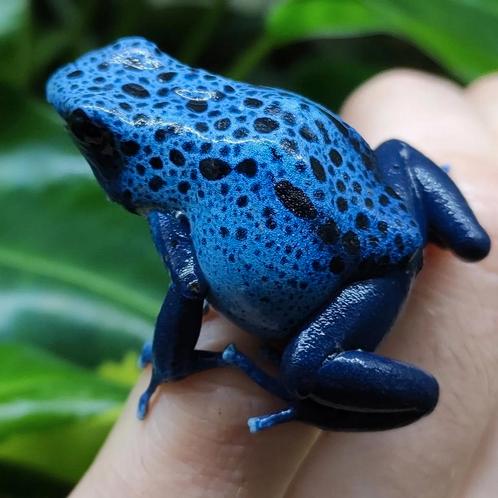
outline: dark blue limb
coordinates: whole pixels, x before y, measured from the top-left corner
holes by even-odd
[[[293,400],[288,408],[270,415],[251,419],[250,428],[254,431],[293,419],[299,420],[333,430],[350,430],[354,431],[387,429],[407,424],[419,418],[433,409],[438,399],[438,385],[433,377],[413,366],[377,355],[372,352],[391,327],[408,293],[416,267],[379,278],[353,284],[346,288],[306,327],[289,343],[282,358],[281,373],[283,383]]]
[[[259,432],[260,431],[274,426],[279,424],[296,420],[296,416],[297,416],[295,408],[291,406],[282,410],[262,416],[248,418],[248,426],[251,433]]]
[[[317,373],[328,358],[345,351],[361,349],[365,351],[373,351],[390,329],[406,298],[416,269],[400,270],[382,277],[353,283],[345,288],[298,334],[290,342],[284,351],[281,367],[286,386],[297,395],[308,393],[313,389]]]
[[[150,213],[149,221],[156,246],[170,270],[172,282],[157,318],[152,346],[145,345],[142,352],[141,363],[152,362],[152,376],[149,386],[140,398],[137,417],[144,418],[150,398],[160,383],[181,379],[192,373],[215,367],[224,364],[220,353],[194,350],[200,331],[205,297],[208,289],[196,260],[189,233],[189,228],[185,218],[181,216],[165,215],[161,213]]]
[[[421,370],[411,365],[383,357],[373,353],[360,350],[339,353],[326,359],[316,374],[316,379],[309,397],[312,401],[345,410],[369,412],[402,413],[412,411],[422,414],[433,409],[437,400],[438,391],[437,384],[434,378]]]
[[[397,140],[391,140],[380,145],[376,150],[376,156],[380,167],[389,181],[394,183],[393,187],[401,194],[403,198],[416,196],[422,209],[414,207],[422,227],[426,227],[427,235],[430,241],[444,247],[448,247],[463,259],[470,261],[477,261],[483,259],[490,251],[490,237],[480,225],[461,192],[444,170],[440,168],[417,150],[405,143]],[[408,175],[414,188],[414,195],[398,188],[402,182],[403,175]]]
[[[143,369],[147,366],[152,362],[152,341],[146,341],[143,346],[138,362],[139,368]],[[204,299],[203,310],[203,315],[209,314],[210,307],[208,301]]]
[[[249,378],[269,392],[285,400],[290,400],[291,398],[286,390],[280,382],[265,372],[259,367],[247,356],[236,349],[235,345],[229,344],[222,353],[222,358],[225,363],[236,367],[243,371]]]
[[[140,369],[142,369],[149,365],[152,361],[152,341],[146,341],[143,346],[141,352],[138,363]],[[207,300],[204,300],[203,309],[203,315],[208,314],[210,310],[210,306]]]

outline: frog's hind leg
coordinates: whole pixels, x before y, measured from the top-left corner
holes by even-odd
[[[480,225],[459,189],[444,170],[411,146],[398,140],[390,140],[380,145],[375,152],[379,166],[384,174],[396,190],[400,190],[403,198],[415,195],[417,205],[414,210],[418,215],[418,220],[430,241],[444,247],[448,247],[463,259],[470,261],[477,261],[483,259],[490,251],[490,238]],[[407,183],[402,180],[406,174],[412,185],[412,193],[404,191]]]
[[[400,271],[386,276],[352,284],[346,288],[306,327],[289,343],[282,358],[281,373],[282,382],[292,399],[289,407],[279,412],[249,420],[251,430],[256,431],[290,420],[297,420],[316,425],[326,429],[355,431],[380,430],[402,426],[412,422],[433,410],[438,400],[438,384],[433,377],[414,366],[377,355],[372,352],[392,325],[408,292],[416,267],[407,271]]]

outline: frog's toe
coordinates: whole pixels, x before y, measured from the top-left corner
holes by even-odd
[[[222,353],[222,359],[228,364],[234,364],[236,361],[239,355],[239,353],[234,344],[233,343],[226,346]]]
[[[152,359],[152,352],[153,348],[152,345],[152,341],[148,341],[144,343],[138,362],[141,369],[145,368],[147,365],[151,363]]]
[[[142,420],[146,417],[148,410],[149,402],[156,389],[158,384],[153,377],[150,383],[146,390],[142,394],[139,399],[137,410],[137,419]]]
[[[148,408],[148,404],[150,397],[145,392],[141,395],[137,408],[137,418],[140,420],[144,420],[147,413]]]
[[[247,422],[249,429],[251,433],[255,433],[272,427],[279,424],[291,421],[296,419],[296,411],[294,407],[291,406],[287,408],[276,412],[274,412],[266,415],[254,417],[249,418]]]
[[[229,344],[224,350],[222,354],[222,360],[224,364],[236,367],[242,371],[257,384],[269,392],[281,398],[282,399],[289,400],[290,398],[289,394],[280,381],[271,376],[254,363],[248,356],[238,350],[234,344]]]

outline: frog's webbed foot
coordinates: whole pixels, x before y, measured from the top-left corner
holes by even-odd
[[[240,368],[259,385],[288,402],[287,407],[275,413],[249,419],[249,429],[254,432],[291,420],[298,420],[331,430],[359,431],[382,430],[402,426],[412,422],[433,410],[438,400],[438,384],[433,377],[414,366],[377,355],[372,352],[392,325],[407,294],[416,268],[378,278],[355,283],[342,290],[320,314],[288,344],[283,354],[279,379],[273,379],[232,347],[224,351],[224,361]]]

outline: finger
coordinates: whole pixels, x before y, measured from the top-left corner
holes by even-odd
[[[317,432],[310,428],[294,427],[289,424],[258,435],[249,434],[246,418],[276,409],[279,403],[250,382],[237,371],[226,368],[197,374],[178,382],[161,386],[151,405],[149,413],[144,422],[138,421],[135,416],[138,397],[146,386],[151,372],[147,370],[131,394],[121,417],[92,466],[74,492],[73,497],[104,497],[108,498],[181,496],[186,498],[199,496],[214,497],[258,496],[265,497],[280,496]],[[202,326],[203,348],[217,350],[235,340],[240,348],[251,351],[253,341],[225,320],[210,313]]]
[[[450,165],[450,176],[457,184],[477,214],[481,223],[488,229],[493,240],[498,238],[498,224],[496,220],[496,193],[497,171],[496,139],[471,102],[466,96],[464,90],[453,82],[431,75],[410,70],[393,70],[378,75],[357,90],[346,102],[343,108],[344,117],[364,136],[373,148],[389,138],[397,138],[407,141],[440,165]],[[498,272],[497,258],[492,256],[483,261],[480,265]]]
[[[467,475],[466,483],[458,498],[486,498],[495,494],[498,487],[498,399],[495,403],[494,413],[476,452],[473,464]],[[495,144],[498,137],[498,72],[478,79],[465,90],[466,96],[485,122],[495,135]]]
[[[447,253],[431,248],[427,255],[425,267],[418,279],[404,314],[380,349],[383,354],[414,363],[436,375],[441,387],[440,402],[435,412],[417,423],[399,430],[367,434],[325,434],[321,436],[292,483],[287,497],[323,496],[333,488],[334,496],[407,497],[441,498],[452,496],[459,487],[491,415],[497,392],[496,371],[498,356],[496,297],[498,288],[496,252],[492,253],[488,261],[479,265],[465,264]],[[468,198],[476,213],[496,242],[498,227],[495,219],[496,177],[496,159],[491,135],[458,86],[444,80],[413,71],[392,71],[381,75],[368,82],[350,97],[344,108],[344,117],[374,146],[387,139],[397,137],[407,141],[441,164],[450,164],[452,176]]]
[[[498,73],[494,73],[478,79],[467,88],[465,92],[468,100],[472,105],[488,128],[494,135],[496,148],[494,153],[498,153],[498,145],[496,140],[498,137]]]
[[[448,80],[411,70],[393,70],[378,75],[357,90],[345,103],[343,110],[344,117],[366,137],[371,146],[375,147],[388,138],[398,138],[408,141],[423,152],[430,152],[437,156],[434,160],[448,160],[448,155],[459,158],[459,153],[466,157],[470,154],[482,157],[495,156],[494,140],[488,128],[475,111],[473,105],[464,97],[462,88]]]
[[[488,498],[496,495],[496,491],[498,488],[498,414],[495,408],[495,413],[481,440],[479,447],[476,451],[473,463],[468,473],[461,491],[456,498]]]

